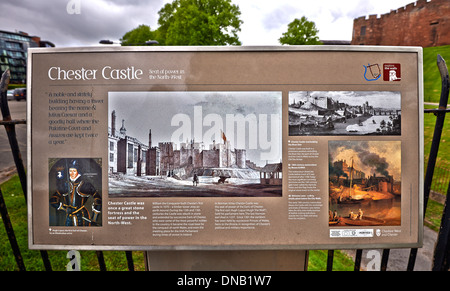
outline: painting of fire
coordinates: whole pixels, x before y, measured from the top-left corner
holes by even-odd
[[[349,225],[353,226],[400,225],[401,221],[401,142],[397,141],[329,141],[329,226],[344,226]]]

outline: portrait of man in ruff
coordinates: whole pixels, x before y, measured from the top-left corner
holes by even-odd
[[[49,159],[49,193],[50,197],[49,202],[50,226],[101,226],[102,199],[101,190],[101,159],[91,159],[87,158],[71,159],[62,158],[64,159]]]

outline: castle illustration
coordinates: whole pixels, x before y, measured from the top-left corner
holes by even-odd
[[[160,142],[158,145],[160,161],[160,170],[162,175],[168,175],[173,170],[182,168],[189,172],[194,169],[203,168],[246,168],[246,149],[232,149],[229,142],[224,139],[224,143],[212,143],[207,150],[202,143],[198,143],[193,140],[180,144],[180,149],[177,149],[175,144],[172,142]]]
[[[214,142],[206,147],[203,142],[197,142],[193,140],[180,143],[178,149],[176,144],[172,142],[159,142],[157,146],[153,146],[151,129],[149,130],[148,143],[146,144],[133,137],[127,135],[125,124],[125,120],[122,120],[121,128],[117,131],[116,120],[116,114],[114,110],[111,114],[111,126],[108,131],[109,149],[109,173],[121,173],[129,175],[171,175],[175,171],[180,171],[180,169],[187,173],[199,168],[237,168],[242,169],[247,168],[247,162],[253,164],[246,160],[246,149],[234,149],[226,139],[225,134],[222,134],[222,139],[219,143]]]

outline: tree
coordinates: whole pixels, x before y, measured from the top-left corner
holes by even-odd
[[[152,31],[150,27],[150,26],[142,24],[136,28],[124,34],[124,35],[120,40],[122,45],[125,46],[142,45],[146,43],[144,42],[151,40],[155,40],[157,33],[156,31]]]
[[[319,31],[316,27],[314,22],[308,20],[304,15],[301,19],[296,19],[288,24],[288,28],[287,32],[283,33],[282,37],[278,40],[281,44],[294,45],[318,45],[323,44],[319,41],[319,37],[317,35]]]
[[[239,18],[241,13],[238,6],[231,4],[231,0],[174,0],[173,2],[165,5],[159,12],[159,17],[158,24],[161,26],[158,28],[160,44],[169,45],[241,45],[237,34],[240,30],[240,26],[243,22]]]

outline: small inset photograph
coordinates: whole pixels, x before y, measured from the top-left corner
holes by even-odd
[[[377,226],[381,225],[392,226],[401,225],[401,141],[329,141],[329,226]]]
[[[342,135],[351,136],[376,135],[401,135],[401,96],[400,92],[388,91],[297,91],[289,93],[289,136],[303,136],[301,135],[314,136]]]
[[[93,226],[102,226],[102,220],[101,216],[102,210],[102,158],[49,158],[49,226],[80,226],[84,227]]]

